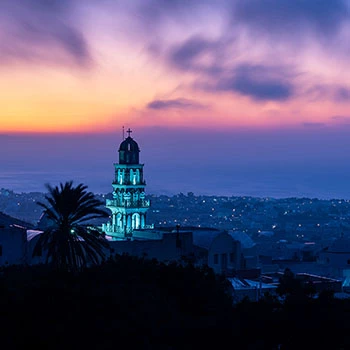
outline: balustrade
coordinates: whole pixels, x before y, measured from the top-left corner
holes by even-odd
[[[137,200],[119,200],[115,199],[111,200],[107,199],[106,201],[106,205],[112,207],[116,207],[135,208],[146,208],[150,207],[150,201],[148,200],[141,200],[143,199]]]
[[[129,179],[125,179],[121,184],[120,181],[117,180],[113,181],[113,184],[121,185],[126,186],[146,186],[146,181],[140,181],[135,184],[134,184],[132,180],[131,182]]]

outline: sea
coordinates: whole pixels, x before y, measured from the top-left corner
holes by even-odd
[[[269,175],[260,173],[243,174],[238,172],[229,174],[225,173],[214,177],[206,175],[188,176],[171,171],[159,173],[154,169],[146,174],[146,194],[171,196],[181,193],[186,194],[191,192],[196,195],[219,196],[242,196],[280,198],[289,198],[293,197],[301,198],[336,199],[350,199],[350,185],[346,177],[339,176],[331,180],[321,176],[306,176],[302,177],[291,174],[273,173]],[[17,193],[47,192],[46,184],[54,185],[71,180],[76,184],[81,183],[87,185],[89,190],[97,194],[106,194],[112,191],[113,172],[103,171],[96,172],[76,171],[72,172],[67,170],[62,172],[38,171],[4,171],[0,173],[0,189],[12,190]]]
[[[183,131],[154,130],[134,133],[141,150],[140,162],[144,164],[144,178],[147,184],[145,190],[146,194],[161,195],[171,195],[192,193],[196,195],[223,196],[244,196],[281,198],[300,197],[326,199],[350,199],[350,163],[348,157],[350,146],[349,129],[337,132],[317,130],[292,132],[246,133],[222,133]],[[0,187],[17,192],[46,192],[45,184],[56,185],[69,180],[87,185],[89,190],[97,194],[106,194],[111,192],[115,169],[113,164],[118,162],[118,152],[120,137],[113,133],[97,135],[0,135]]]

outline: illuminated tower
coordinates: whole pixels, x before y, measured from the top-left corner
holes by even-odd
[[[102,230],[109,236],[119,238],[132,237],[133,230],[146,228],[146,213],[150,206],[150,201],[145,199],[145,193],[144,191],[146,184],[143,178],[143,168],[144,164],[139,164],[139,154],[140,150],[138,144],[130,135],[132,131],[127,129],[128,137],[121,142],[119,149],[119,163],[114,163],[115,171],[115,177],[112,184],[113,188],[113,200],[106,199],[106,207],[112,212],[112,221],[102,226]]]

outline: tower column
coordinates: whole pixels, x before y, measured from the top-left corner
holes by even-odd
[[[131,216],[129,215],[127,215],[127,232],[130,232],[131,228],[132,228],[131,223]]]
[[[123,223],[123,227],[126,227],[127,221],[126,214],[124,214],[122,218]]]

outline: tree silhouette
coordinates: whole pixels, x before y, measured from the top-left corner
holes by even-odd
[[[286,295],[284,296],[299,294],[302,292],[302,286],[301,281],[296,278],[294,273],[288,268],[286,268],[283,275],[279,278],[279,284],[277,288],[277,293],[281,296]]]
[[[44,214],[48,217],[49,224],[40,235],[33,251],[33,256],[40,256],[41,251],[46,253],[46,263],[57,269],[76,272],[90,264],[98,264],[105,257],[104,248],[108,248],[108,243],[96,228],[90,227],[85,223],[89,220],[108,216],[107,212],[99,208],[103,203],[95,198],[94,194],[86,191],[87,186],[80,184],[74,187],[72,181],[53,187],[48,184],[46,186],[49,192],[45,197],[47,204],[38,201],[38,205],[44,208]]]

